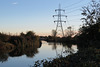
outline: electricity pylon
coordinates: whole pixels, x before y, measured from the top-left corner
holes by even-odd
[[[58,19],[53,22],[57,22],[56,29],[56,33],[59,33],[58,32],[58,28],[60,28],[59,32],[60,30],[62,33],[63,38],[64,37],[64,33],[63,29],[62,22],[66,22],[67,21],[63,21],[62,18],[63,17],[68,17],[65,15],[60,14],[63,12],[65,12],[65,10],[61,9],[61,7],[59,3],[59,8],[54,11],[58,13],[57,15],[53,15],[53,17],[58,17],[56,18]],[[56,35],[57,35],[58,34],[56,34]]]

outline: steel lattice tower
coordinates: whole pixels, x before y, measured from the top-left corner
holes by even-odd
[[[58,17],[56,18],[58,19],[53,22],[57,22],[56,28],[56,32],[58,33],[58,28],[60,28],[61,33],[62,31],[62,35],[64,38],[64,33],[63,29],[62,22],[66,22],[67,21],[63,21],[62,18],[63,17],[68,17],[66,15],[62,15],[62,12],[65,12],[65,10],[61,9],[61,7],[59,3],[59,8],[54,11],[58,13],[57,15],[53,15],[53,17]],[[56,34],[56,35],[57,35],[57,34]]]

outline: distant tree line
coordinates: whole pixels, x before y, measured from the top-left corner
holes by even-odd
[[[23,46],[24,47],[33,46],[37,47],[35,46],[39,47],[39,45],[38,45],[40,42],[39,36],[35,35],[35,33],[31,31],[28,31],[26,34],[22,33],[19,34],[21,35],[9,35],[2,33],[0,33],[0,47],[4,49],[6,44],[9,48],[9,44],[14,46],[17,47],[22,47]],[[37,41],[38,44],[37,45],[35,44]]]

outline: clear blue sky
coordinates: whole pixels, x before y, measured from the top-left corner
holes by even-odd
[[[92,0],[0,0],[0,32],[10,33],[8,32],[10,32],[14,34],[22,32],[25,32],[30,30],[36,32],[37,35],[51,35],[52,28],[53,29],[55,29],[56,23],[52,22],[55,20],[57,20],[51,16],[57,14],[56,12],[55,14],[55,9],[57,9],[60,2],[62,9],[66,9],[65,15],[69,16],[68,17],[67,20],[69,21],[65,24],[62,25],[64,25],[64,29],[68,27],[70,24],[70,26],[74,26],[75,29],[78,29],[80,24],[82,24],[82,21],[81,23],[80,19],[82,16],[81,17],[81,12],[80,10],[82,6],[89,4],[89,2]],[[65,18],[64,20],[66,20]]]

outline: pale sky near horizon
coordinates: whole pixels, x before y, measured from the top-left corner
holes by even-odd
[[[64,23],[63,22],[64,30],[69,26],[72,26],[77,30],[82,23],[80,19],[82,18],[81,14],[82,10],[81,12],[81,7],[85,5],[88,5],[91,0],[0,0],[0,32],[9,33],[9,32],[14,34],[23,32],[30,31],[30,30],[35,32],[38,35],[51,35],[51,31],[56,28],[56,23],[52,22],[57,19],[55,18],[53,18],[52,15],[56,15],[55,9],[57,9],[60,2],[61,6],[62,7],[60,8],[65,9],[65,15],[67,15],[67,19],[62,19],[67,21],[68,22]]]

